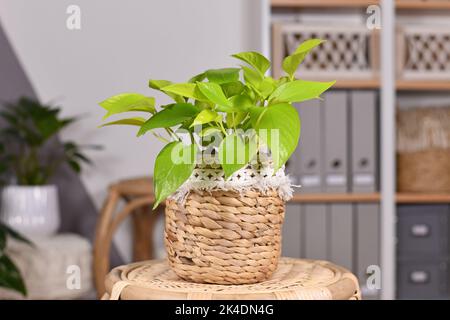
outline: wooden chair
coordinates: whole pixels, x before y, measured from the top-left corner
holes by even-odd
[[[110,264],[109,257],[112,240],[115,232],[125,218],[131,215],[133,223],[133,257],[134,261],[139,261],[152,259],[154,255],[153,230],[159,215],[162,211],[160,207],[156,212],[151,211],[154,201],[153,184],[151,178],[139,178],[137,179],[124,180],[110,186],[109,191],[97,223],[94,245],[94,281],[98,297],[101,297],[105,292],[105,278],[110,270]],[[127,203],[120,212],[116,213],[120,199]]]

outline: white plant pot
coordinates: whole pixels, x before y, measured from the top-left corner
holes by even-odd
[[[60,225],[58,194],[56,186],[52,185],[47,185],[43,186],[8,186],[2,189],[1,196],[1,202],[0,219],[6,224],[15,230],[27,236],[48,236],[54,234],[58,229]]]

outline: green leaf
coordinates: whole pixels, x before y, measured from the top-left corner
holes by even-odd
[[[244,79],[246,83],[251,85],[254,88],[258,88],[260,84],[264,79],[264,76],[252,69],[244,66],[242,68],[244,72]]]
[[[255,155],[257,151],[256,143],[248,141],[244,142],[242,137],[237,135],[238,134],[234,133],[226,136],[222,141],[219,147],[218,154],[219,160],[221,164],[224,171],[225,177],[228,178],[235,172],[245,166]]]
[[[179,95],[173,93],[165,92],[161,89],[172,84],[172,82],[167,80],[149,80],[149,87],[156,90],[164,92],[164,93],[170,97],[176,102],[181,103],[185,102],[184,98]]]
[[[296,110],[290,103],[282,103],[263,108],[252,108],[252,115],[251,113],[253,127],[257,132],[260,139],[268,146],[271,151],[275,169],[278,170],[289,158],[295,150],[299,140],[300,134],[300,120]]]
[[[277,86],[275,80],[271,77],[265,77],[263,81],[260,83],[258,88],[261,93],[262,97],[265,99],[274,91]]]
[[[5,231],[1,229],[1,225],[0,227],[0,255],[2,255],[4,250],[6,247],[6,241],[7,241],[6,237],[6,233]]]
[[[231,103],[228,100],[223,92],[221,87],[219,84],[211,82],[198,82],[197,85],[199,89],[202,93],[205,96],[212,102],[220,106],[228,107],[232,107]]]
[[[139,126],[143,125],[146,120],[145,118],[139,117],[135,117],[133,118],[128,118],[110,122],[103,124],[99,127],[103,127],[113,125],[130,125]]]
[[[240,95],[237,95],[230,98],[229,100],[234,108],[240,111],[248,110],[250,108],[254,106],[253,102],[251,99],[251,98],[244,94]]]
[[[295,54],[302,53],[306,53],[310,51],[321,44],[325,42],[326,42],[326,40],[320,39],[308,39],[300,44],[296,49],[294,53]]]
[[[245,62],[251,66],[255,69],[263,76],[269,68],[270,66],[270,61],[265,57],[259,53],[257,52],[243,52],[236,54],[232,55],[232,57],[234,57]]]
[[[200,112],[196,117],[190,127],[196,126],[197,125],[201,125],[214,121],[222,121],[222,119],[221,115],[214,111],[209,109],[205,109]]]
[[[17,291],[25,296],[27,295],[27,291],[20,272],[14,263],[5,255],[0,255],[0,287],[11,289]]]
[[[321,94],[332,86],[336,81],[328,82],[319,82],[300,80],[295,80],[297,81],[288,82],[276,88],[269,98],[269,101],[276,102],[300,102],[312,99],[319,98]]]
[[[34,246],[32,242],[14,230],[4,224],[0,224],[0,232],[2,231],[13,238],[17,240],[28,244],[29,245]]]
[[[288,74],[291,79],[293,78],[298,67],[304,59],[309,52],[311,50],[326,41],[321,39],[309,39],[300,44],[292,55],[288,56],[283,60],[282,67],[284,71]]]
[[[250,108],[251,122],[251,123],[255,129],[259,123],[264,113],[267,112],[268,108],[264,107],[261,107],[255,106]]]
[[[246,117],[248,113],[246,112],[236,112],[234,113],[228,113],[227,116],[226,122],[228,127],[231,128],[239,126],[241,123]]]
[[[229,83],[236,82],[239,80],[239,75],[240,69],[238,68],[223,68],[221,69],[212,69],[208,70],[205,72],[207,79],[211,82],[219,84]]]
[[[198,74],[188,80],[189,83],[194,83],[203,81],[206,77],[206,73],[204,72],[199,74]]]
[[[81,171],[81,167],[79,163],[78,162],[78,161],[71,159],[70,158],[67,162],[72,169],[73,170],[77,173],[80,173]]]
[[[83,162],[88,164],[92,164],[92,161],[84,155],[78,152],[77,152],[72,156],[77,159]]]
[[[236,95],[241,94],[244,89],[244,85],[240,81],[237,81],[233,82],[225,83],[221,84],[222,89],[226,97],[229,98]]]
[[[158,128],[168,128],[180,124],[185,121],[194,117],[200,112],[200,108],[189,103],[178,103],[170,106],[160,111],[154,115],[144,123],[138,133],[138,136],[144,135],[147,131]]]
[[[180,83],[176,84],[173,84],[165,87],[161,89],[163,91],[167,93],[171,93],[179,95],[184,97],[202,101],[208,101],[208,100],[200,91],[195,83]]]
[[[147,97],[141,94],[133,93],[123,93],[109,98],[98,104],[104,108],[107,112],[103,119],[105,119],[112,115],[125,112],[134,111],[141,111],[153,113],[155,109],[154,105],[156,100],[152,97]]]
[[[162,88],[172,84],[172,82],[167,80],[151,80],[153,79],[149,80],[149,87],[156,90],[161,90]]]
[[[221,133],[221,130],[219,128],[215,127],[206,127],[201,130],[199,134],[200,137],[204,137],[217,133]]]
[[[168,196],[177,190],[190,176],[195,166],[195,162],[197,151],[197,147],[193,144],[185,147],[181,142],[172,142],[165,146],[158,155],[155,162],[154,172],[155,200],[154,209]]]

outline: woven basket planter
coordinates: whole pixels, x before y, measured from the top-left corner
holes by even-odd
[[[284,169],[280,170],[275,177],[262,170],[250,168],[243,169],[234,174],[231,181],[224,181],[222,170],[198,168],[184,190],[182,199],[171,198],[166,201],[165,244],[168,256],[169,264],[176,274],[182,279],[199,283],[226,284],[248,284],[260,282],[268,279],[276,269],[281,250],[281,233],[285,210],[284,203],[290,192],[283,192],[283,188],[290,184],[284,174]]]

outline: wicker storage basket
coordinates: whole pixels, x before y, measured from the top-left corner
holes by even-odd
[[[320,50],[312,51],[310,55],[306,56],[299,68],[296,76],[305,79],[313,77],[327,79],[343,78],[374,79],[378,76],[378,36],[376,31],[370,31],[364,24],[332,25],[325,26],[316,24],[282,23],[277,22],[272,24],[272,40],[273,70],[275,78],[283,74],[282,67],[282,62],[285,57],[293,53],[299,44],[308,39],[317,38],[328,40],[320,46]]]
[[[185,189],[183,197],[167,199],[166,204],[165,243],[169,264],[177,275],[185,280],[201,283],[224,284],[248,284],[260,282],[269,278],[276,269],[281,250],[281,230],[284,217],[284,201],[286,197],[281,190],[289,181],[282,168],[275,176],[250,168],[246,168],[235,173],[231,180],[224,180],[222,171],[217,169],[195,171],[191,178],[198,181],[188,181],[188,185],[180,189]]]
[[[397,28],[397,50],[398,54],[397,61],[397,71],[399,79],[408,80],[446,80],[450,79],[450,32],[448,26],[436,25],[402,25]]]
[[[397,116],[397,188],[399,192],[419,192],[450,193],[450,108],[420,108],[408,110],[400,111]]]

